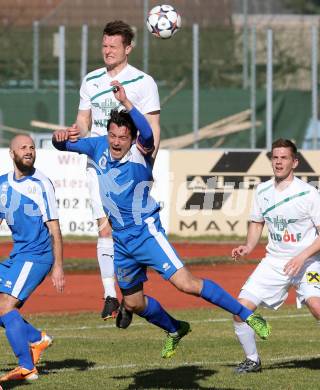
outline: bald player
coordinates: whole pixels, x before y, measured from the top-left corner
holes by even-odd
[[[5,329],[6,337],[18,361],[19,366],[0,377],[0,382],[15,380],[34,380],[38,378],[36,365],[45,349],[52,344],[52,337],[34,327],[21,316],[19,309],[33,292],[42,282],[52,269],[51,279],[58,292],[62,292],[64,287],[62,240],[53,185],[47,177],[34,168],[36,155],[34,142],[29,135],[18,135],[13,138],[10,147],[10,156],[13,161],[14,170],[0,177],[0,223],[5,219],[12,233],[13,247],[9,258],[0,263],[0,325]]]

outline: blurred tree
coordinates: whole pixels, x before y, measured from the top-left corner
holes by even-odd
[[[284,0],[285,6],[290,10],[291,10],[296,13],[303,14],[319,14],[320,12],[320,0]]]

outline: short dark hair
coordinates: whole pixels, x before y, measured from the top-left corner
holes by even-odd
[[[112,123],[113,123],[120,127],[120,126],[124,126],[128,128],[132,137],[133,140],[136,139],[138,130],[129,114],[125,111],[120,111],[120,113],[117,109],[113,109],[111,112],[110,119],[108,120],[107,127],[108,132],[111,124]]]
[[[118,20],[107,23],[103,31],[103,35],[113,36],[116,35],[120,35],[122,38],[123,43],[125,46],[129,46],[134,38],[134,33],[131,27],[126,23],[120,20]]]
[[[276,148],[284,147],[285,148],[290,148],[293,156],[295,158],[297,158],[298,151],[296,146],[292,141],[287,139],[279,138],[272,143],[272,151]]]

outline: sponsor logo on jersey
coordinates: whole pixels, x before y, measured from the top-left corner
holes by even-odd
[[[316,283],[320,283],[320,276],[318,272],[312,271],[308,271],[306,275],[308,283],[312,283],[310,284]]]
[[[277,215],[275,218],[265,217],[265,219],[273,225],[274,229],[278,231],[279,232],[270,232],[270,237],[273,241],[282,242],[288,242],[292,243],[301,241],[302,235],[300,232],[296,233],[289,233],[287,227],[291,224],[297,221],[297,219],[286,219],[282,216]]]
[[[288,242],[292,243],[299,242],[301,241],[302,235],[301,233],[289,233],[286,229],[282,235],[282,233],[278,233],[270,232],[270,237],[273,241],[282,242]]]
[[[101,120],[94,120],[94,126],[96,127],[100,127],[107,128],[107,124],[108,120],[107,119],[103,119]]]

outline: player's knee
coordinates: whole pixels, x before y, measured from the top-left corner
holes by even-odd
[[[138,313],[144,310],[144,305],[140,303],[134,302],[132,303],[125,303],[124,305],[126,309],[127,310],[131,312]]]
[[[13,302],[9,302],[9,301],[5,299],[1,299],[1,296],[0,298],[0,316],[2,316],[6,314],[16,308],[15,304]]]
[[[320,302],[316,304],[311,307],[310,310],[312,314],[318,322],[319,320],[320,322]]]
[[[98,234],[100,238],[112,238],[112,229],[110,224],[107,218],[99,218],[98,220],[97,218],[98,230]]]
[[[320,321],[320,298],[318,297],[311,297],[306,300],[306,304],[309,309],[309,310],[316,320]]]
[[[129,299],[126,297],[124,297],[124,305],[125,309],[131,312],[138,313],[144,310],[145,306],[145,304],[144,300],[135,300]]]
[[[104,230],[99,230],[98,234],[99,238],[112,238],[112,230],[102,229]]]

